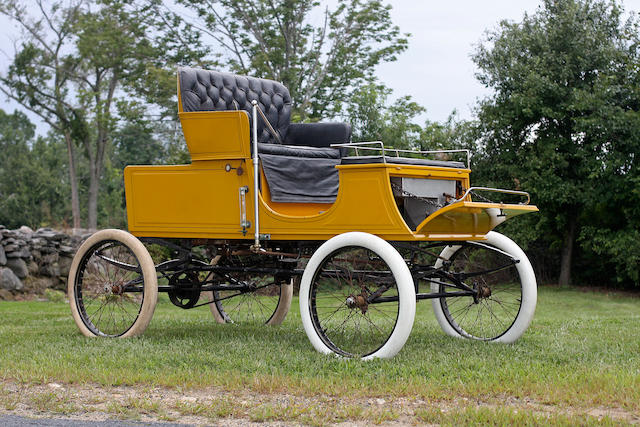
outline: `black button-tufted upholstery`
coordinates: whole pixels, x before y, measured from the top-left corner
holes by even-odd
[[[241,110],[247,111],[251,123],[252,101],[257,100],[259,106],[279,136],[280,142],[288,145],[273,144],[276,140],[259,116],[257,125],[260,157],[265,175],[270,189],[272,201],[278,202],[321,203],[332,203],[335,199],[338,191],[339,177],[335,166],[339,164],[344,150],[329,148],[330,144],[350,142],[351,127],[346,123],[334,123],[290,124],[291,108],[291,98],[287,88],[283,85],[271,80],[240,76],[228,73],[181,67],[178,71],[180,86],[180,97],[183,112],[206,111]]]
[[[258,104],[275,130],[279,133],[281,142],[285,140],[290,122],[291,108],[291,99],[288,89],[280,83],[270,80],[236,75],[229,73],[183,67],[178,69],[182,106],[184,112],[203,111],[244,110],[248,112],[250,124],[252,120],[251,112],[252,108],[251,101],[257,100]],[[277,142],[263,122],[259,117],[258,122],[258,142]]]

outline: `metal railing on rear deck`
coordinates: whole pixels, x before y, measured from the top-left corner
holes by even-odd
[[[461,153],[466,154],[466,167],[470,169],[470,161],[471,155],[470,150],[466,149],[440,150],[411,150],[391,148],[385,147],[382,141],[368,141],[366,142],[343,143],[335,144],[331,144],[331,147],[336,148],[342,148],[353,149],[355,152],[355,156],[348,156],[345,158],[377,158],[382,157],[383,163],[387,163],[386,158],[388,154],[394,155],[398,158],[401,157],[399,153],[425,156],[424,155],[442,154]],[[359,150],[377,151],[381,153],[380,156],[376,155],[361,155]]]

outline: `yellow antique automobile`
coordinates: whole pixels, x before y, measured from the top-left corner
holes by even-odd
[[[471,186],[468,150],[404,151],[385,147],[381,141],[350,143],[350,127],[343,123],[290,123],[291,98],[286,87],[274,81],[199,69],[181,68],[178,72],[178,111],[192,164],[171,166],[128,166],[124,173],[129,231],[100,230],[85,241],[76,253],[69,276],[68,291],[72,314],[82,333],[88,336],[125,337],[141,334],[151,321],[159,292],[167,292],[172,303],[184,309],[208,305],[218,323],[256,322],[274,325],[284,321],[297,285],[303,326],[313,346],[321,352],[359,358],[392,357],[402,348],[412,330],[417,300],[430,299],[437,319],[444,332],[452,336],[512,343],[524,333],[533,317],[537,295],[535,277],[526,255],[512,240],[491,230],[513,216],[536,211],[525,192]],[[166,257],[154,261],[147,247],[161,245]],[[491,195],[500,197],[500,203],[488,200]],[[433,160],[434,155],[445,155],[445,159]]]

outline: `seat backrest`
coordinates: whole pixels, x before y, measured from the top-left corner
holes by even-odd
[[[207,70],[181,67],[178,71],[181,104],[183,112],[204,111],[243,110],[248,111],[250,124],[252,119],[251,111],[252,107],[251,102],[257,100],[258,104],[275,130],[280,134],[281,142],[285,139],[290,122],[291,108],[291,99],[288,89],[282,84],[272,80],[241,76],[229,73]],[[276,142],[268,128],[259,116],[258,121],[258,142]]]

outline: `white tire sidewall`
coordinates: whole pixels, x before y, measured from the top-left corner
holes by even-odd
[[[278,326],[284,321],[289,311],[293,295],[293,278],[287,283],[280,283],[279,301],[270,318],[265,321],[265,324],[271,326]],[[207,291],[205,294],[208,301],[210,301],[209,307],[216,323],[221,324],[227,323],[224,317],[218,308],[218,306],[215,302],[215,299],[213,291]]]
[[[144,294],[143,303],[137,318],[132,327],[123,334],[121,338],[136,336],[142,334],[150,322],[156,306],[158,293],[157,278],[153,260],[145,247],[136,237],[125,231],[116,229],[105,229],[95,233],[82,243],[73,259],[68,276],[67,290],[71,312],[76,324],[84,336],[91,337],[97,336],[84,323],[76,305],[75,282],[80,263],[86,252],[93,246],[101,241],[110,240],[115,240],[127,246],[137,258],[142,270],[144,282]]]
[[[508,253],[520,262],[515,264],[520,277],[521,284],[522,300],[520,310],[514,322],[508,331],[492,342],[512,343],[521,337],[529,326],[533,318],[537,302],[537,288],[535,275],[529,259],[519,246],[509,238],[499,233],[492,231],[487,234],[487,241],[481,241]],[[448,335],[455,337],[465,337],[453,328],[447,319],[440,303],[440,299],[432,299],[432,306],[435,316],[442,330]],[[444,259],[449,259],[461,246],[452,245],[444,248],[440,255]],[[431,287],[432,292],[439,292],[439,286],[432,282]],[[442,266],[443,260],[439,258],[434,265],[437,269]]]
[[[331,349],[324,343],[316,331],[311,317],[310,296],[311,283],[315,275],[316,271],[327,257],[338,249],[346,247],[363,247],[374,252],[387,263],[396,281],[399,298],[399,310],[398,317],[395,327],[386,343],[375,352],[363,358],[365,360],[376,358],[390,358],[399,352],[406,342],[409,336],[414,322],[416,305],[415,291],[411,274],[405,262],[399,253],[386,241],[371,234],[360,232],[348,232],[331,238],[319,247],[310,259],[305,269],[301,280],[299,301],[303,327],[309,339],[316,350],[325,354],[333,353]]]
[[[278,304],[271,317],[266,323],[266,325],[273,326],[277,326],[281,324],[285,319],[288,313],[290,308],[293,295],[293,278],[288,283],[284,283],[284,282],[280,284],[280,294]]]
[[[462,338],[462,336],[452,327],[447,319],[441,306],[440,300],[438,297],[431,300],[433,312],[443,332],[448,335],[453,337]],[[434,266],[436,269],[442,267],[443,261],[449,259],[455,252],[462,247],[458,245],[448,245],[441,251],[440,256],[437,260]],[[431,283],[431,292],[439,292],[440,290],[439,285],[435,283]]]

